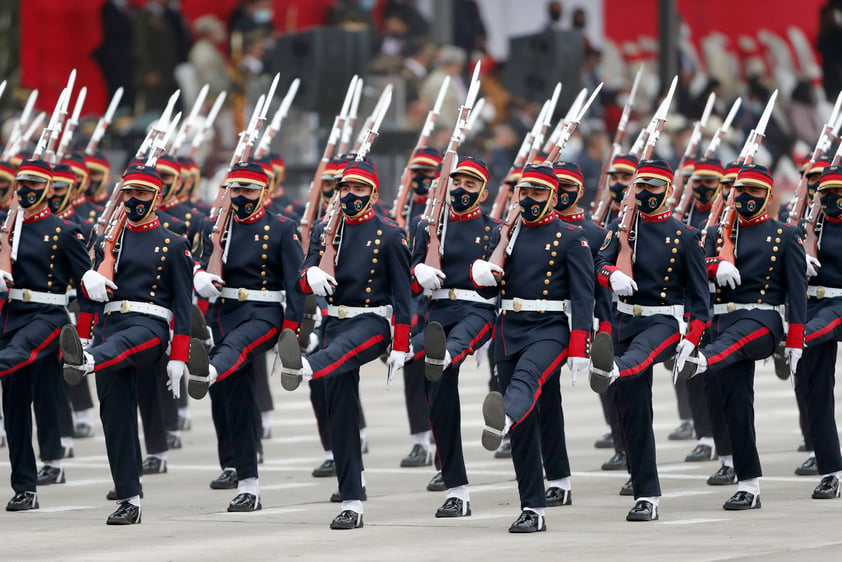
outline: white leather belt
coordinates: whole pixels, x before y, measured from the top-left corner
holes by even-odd
[[[443,288],[432,291],[431,300],[454,300],[474,302],[493,305],[497,302],[495,298],[484,298],[480,294],[473,290],[469,290],[450,288],[451,289]]]
[[[764,303],[738,303],[728,302],[730,303],[716,304],[714,306],[714,315],[720,315],[734,312],[738,310],[766,310],[775,311],[783,315],[785,309],[785,305],[772,305]]]
[[[286,298],[285,291],[273,291],[251,290],[244,288],[233,288],[223,287],[220,292],[220,298],[235,299],[241,302],[251,301],[256,302],[285,303]]]
[[[501,305],[501,309],[506,311],[523,312],[561,312],[568,313],[570,309],[570,300],[555,300],[537,299],[533,300],[527,299],[513,298],[515,299],[502,299]]]
[[[63,306],[67,306],[69,300],[67,294],[61,293],[53,293],[34,291],[27,289],[19,289],[13,288],[9,290],[8,299],[28,303],[45,304]]]
[[[110,302],[106,303],[104,307],[105,314],[110,314],[114,312],[123,313],[138,313],[162,319],[169,323],[172,321],[173,315],[172,311],[162,306],[153,304],[133,301],[123,300],[124,301]]]
[[[648,306],[621,302],[617,302],[617,307],[618,311],[636,317],[647,317],[657,315],[663,315],[675,317],[680,319],[683,315],[684,311],[683,305],[670,305]]]
[[[328,316],[343,319],[351,318],[365,314],[374,314],[390,320],[392,315],[392,306],[386,305],[375,307],[358,307],[341,305],[339,306],[328,304]]]
[[[807,286],[807,295],[813,297],[820,299],[838,297],[842,296],[842,288],[827,287],[819,286]]]

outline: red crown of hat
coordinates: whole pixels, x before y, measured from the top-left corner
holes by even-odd
[[[375,190],[379,189],[379,180],[377,176],[376,168],[373,163],[366,161],[353,161],[344,168],[340,181],[341,183],[355,181],[371,186]]]
[[[10,181],[14,179],[15,175],[15,169],[11,162],[4,161],[0,161],[0,178],[6,179]]]
[[[416,150],[409,162],[410,169],[425,168],[435,168],[442,162],[442,155],[437,149],[429,147],[424,147]]]
[[[668,162],[660,160],[644,160],[637,166],[636,175],[639,178],[653,178],[663,180],[671,184],[673,177],[673,173],[671,167]]]
[[[166,173],[178,176],[181,174],[182,167],[175,157],[168,155],[161,155],[156,162],[155,167],[159,174],[163,174]]]
[[[53,174],[53,183],[67,183],[72,185],[76,182],[76,177],[71,169],[68,165],[64,164],[60,164],[55,167]]]
[[[769,169],[764,166],[752,164],[740,169],[735,182],[735,186],[742,185],[747,185],[766,188],[772,190],[773,182]]]
[[[75,174],[83,176],[89,176],[89,171],[83,157],[77,154],[73,154],[61,161],[61,164],[67,164]]]
[[[274,176],[275,172],[274,168],[268,156],[265,156],[258,159],[251,160],[258,164],[267,176]]]
[[[268,177],[261,164],[254,162],[240,162],[233,167],[226,178],[225,183],[228,184],[234,183],[247,184],[253,184],[265,188],[268,184]]]
[[[553,170],[560,183],[575,183],[581,185],[584,183],[580,166],[576,163],[559,161],[554,164]]]
[[[702,158],[697,161],[693,169],[693,176],[706,177],[713,177],[718,178],[722,176],[724,172],[724,170],[719,160],[714,158]]]
[[[269,156],[272,166],[277,170],[285,170],[285,163],[281,153],[279,152],[270,152]]]
[[[680,169],[681,173],[687,174],[692,172],[696,164],[696,159],[692,158],[687,158]]]
[[[53,173],[49,163],[43,160],[24,160],[18,168],[16,177],[20,177],[24,175],[38,177],[46,181],[52,181]]]
[[[529,187],[544,188],[554,191],[558,190],[559,182],[553,170],[550,166],[542,165],[537,166],[529,166],[525,168],[518,185]]]
[[[804,171],[806,175],[817,173],[821,173],[824,169],[831,165],[831,162],[827,160],[822,157],[817,160],[808,170],[806,168]]]
[[[722,177],[720,181],[723,182],[733,182],[740,170],[741,166],[739,162],[734,161],[730,163],[726,166]]]
[[[87,168],[91,171],[105,172],[109,171],[110,167],[105,155],[101,152],[97,151],[94,155],[88,155],[84,156],[84,162]]]
[[[608,173],[619,172],[623,172],[633,174],[638,166],[638,158],[630,154],[626,154],[622,155],[618,155],[612,162]]]
[[[481,160],[470,157],[465,157],[460,160],[456,167],[450,175],[451,178],[457,174],[464,174],[472,176],[482,181],[484,186],[488,182],[489,174],[486,164]]]
[[[157,171],[154,166],[147,166],[141,162],[137,162],[130,165],[126,170],[123,176],[122,190],[134,186],[159,191],[161,188],[161,181]]]
[[[826,166],[823,171],[819,183],[819,190],[831,188],[838,188],[842,187],[842,166]]]

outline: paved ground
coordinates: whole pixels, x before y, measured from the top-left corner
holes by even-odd
[[[68,483],[39,490],[41,510],[17,514],[0,512],[0,558],[11,560],[274,560],[284,558],[315,560],[405,560],[462,559],[509,560],[526,555],[533,559],[554,555],[576,560],[601,560],[610,558],[682,561],[736,559],[785,560],[838,557],[842,543],[838,531],[842,513],[842,501],[813,501],[809,497],[818,477],[795,477],[792,470],[807,457],[795,449],[801,440],[792,386],[775,378],[770,366],[760,367],[757,378],[757,430],[765,477],[762,482],[762,510],[738,513],[724,512],[720,506],[734,489],[707,487],[705,479],[719,464],[682,462],[694,443],[669,441],[665,437],[678,422],[674,395],[665,370],[659,367],[655,388],[655,421],[662,486],[661,520],[650,524],[628,523],[623,518],[633,502],[617,494],[626,474],[599,470],[609,452],[592,448],[593,439],[604,431],[597,399],[584,378],[572,389],[566,368],[562,375],[568,443],[573,470],[573,506],[548,509],[548,532],[522,537],[505,532],[520,511],[510,460],[495,460],[479,443],[481,423],[480,406],[488,380],[486,368],[477,369],[471,361],[462,376],[463,429],[474,516],[458,520],[437,520],[432,516],[445,495],[424,490],[433,468],[402,469],[397,466],[410,447],[400,382],[386,392],[384,370],[378,362],[363,372],[363,403],[369,423],[370,454],[366,455],[368,500],[365,505],[365,528],[350,532],[329,531],[328,524],[339,507],[326,501],[337,485],[334,479],[312,479],[310,471],[322,458],[306,389],[287,394],[274,379],[275,410],[272,420],[272,439],[265,443],[266,462],[260,467],[263,511],[250,514],[229,514],[224,511],[233,491],[212,491],[207,485],[219,472],[215,456],[215,443],[208,401],[192,402],[193,430],[183,433],[184,449],[170,453],[169,474],[146,477],[143,524],[129,528],[107,527],[103,522],[116,505],[103,497],[111,485],[102,437],[76,441],[76,458],[66,462]],[[8,482],[8,463],[3,450],[0,479]]]

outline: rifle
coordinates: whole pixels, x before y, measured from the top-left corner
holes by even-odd
[[[409,160],[402,173],[395,200],[393,204],[391,214],[400,227],[408,231],[408,226],[404,211],[406,207],[406,202],[409,196],[412,178],[412,172],[409,167]],[[415,147],[410,156],[410,160],[416,151],[426,147],[429,137],[433,130],[449,85],[450,76],[445,76],[433,107],[428,113]]]
[[[348,113],[356,82],[358,77],[354,74],[348,88],[339,114],[335,117],[323,154],[311,183],[304,211],[300,224],[302,244],[306,253],[309,246],[309,241],[314,221],[317,215],[322,188],[322,176],[327,165],[333,155],[341,134]]]
[[[166,130],[176,102],[180,94],[180,90],[176,90],[169,98],[167,105],[157,123],[151,128],[135,154],[135,160],[139,160],[144,159],[146,153],[152,145],[155,140],[159,136],[164,134]]]
[[[56,161],[61,161],[66,151],[78,125],[80,113],[85,100],[87,91],[86,87],[82,87],[79,92],[73,113],[64,128],[56,153]]]
[[[24,133],[18,135],[16,139],[11,145],[8,150],[8,155],[4,154],[3,158],[7,160],[19,152],[30,140],[34,135],[36,130],[41,128],[46,118],[46,112],[40,112],[31,122]]]
[[[638,88],[644,65],[641,64],[633,82],[632,87],[624,107],[616,130],[609,157],[603,165],[597,187],[597,191],[592,207],[594,211],[591,217],[595,223],[602,224],[608,212],[610,201],[610,192],[608,184],[608,171],[614,159],[621,153],[627,127],[631,112],[634,108]]]
[[[682,192],[678,204],[675,208],[673,213],[676,219],[682,221],[689,210],[693,199],[693,193],[689,182],[686,182],[684,177],[680,172],[683,167],[690,156],[696,153],[698,146],[702,139],[703,130],[706,126],[714,105],[716,97],[715,93],[711,92],[708,97],[703,113],[700,119],[694,123],[690,139],[675,171],[673,181],[674,193]]]
[[[45,148],[45,158],[52,166],[58,161],[56,152],[59,139],[59,134],[62,130],[68,113],[69,103],[76,77],[76,69],[73,69],[70,74],[67,85],[60,100],[64,99],[58,119],[56,122],[56,127],[49,136],[47,144]]]
[[[519,199],[519,189],[515,187],[504,223],[501,228],[499,241],[488,261],[503,270],[507,256],[510,252],[515,238],[516,231],[520,228],[521,218]],[[581,107],[577,107],[577,112],[571,116],[562,128],[558,138],[554,140],[550,148],[546,163],[550,165],[557,160],[579,123],[583,118],[596,96],[602,88],[601,83],[594,91],[589,98]],[[495,278],[499,280],[500,274],[495,273]],[[574,102],[574,107],[579,105],[578,100]]]
[[[289,109],[296,95],[300,85],[300,79],[295,78],[291,84],[272,120],[269,127],[263,135],[255,152],[255,157],[260,158],[268,154],[273,139],[280,130],[283,120],[287,117]]]
[[[432,198],[429,215],[427,219],[428,242],[424,264],[439,270],[441,269],[441,263],[442,243],[440,229],[445,219],[443,215],[449,207],[449,189],[450,179],[449,175],[457,162],[457,152],[469,119],[469,115],[477,97],[480,84],[479,80],[480,62],[476,63],[472,78],[464,104],[459,108],[457,120],[450,140],[442,162],[441,173],[435,191],[429,192]]]
[[[341,135],[338,153],[342,155],[346,153],[349,145],[358,113],[358,109],[363,86],[363,78],[358,78],[350,105],[349,112],[344,124]]]
[[[534,162],[538,155],[539,151],[543,146],[546,135],[550,125],[552,117],[555,111],[557,103],[562,87],[560,82],[558,82],[550,99],[545,102],[539,115],[537,121],[541,124],[538,128],[529,153],[527,157],[527,162],[530,163]]]
[[[765,131],[773,110],[778,92],[776,89],[771,96],[755,128],[750,133],[740,155],[740,163],[751,164],[756,153],[765,136]],[[735,191],[733,188],[729,197],[729,204],[726,208],[723,219],[720,224],[722,244],[718,254],[720,259],[735,265],[735,245],[731,238],[737,213],[734,205]]]
[[[558,140],[566,124],[580,112],[581,108],[587,97],[587,88],[582,88],[574,99],[565,117],[556,124],[556,126],[544,145],[542,149],[544,153],[549,153],[553,146]]]
[[[38,91],[37,89],[30,92],[26,103],[22,112],[17,120],[15,121],[7,143],[2,154],[2,159],[7,160],[19,150],[23,143],[19,144],[17,149],[13,149],[18,142],[24,127],[28,122],[38,96]]]
[[[718,148],[724,135],[730,130],[733,121],[741,105],[741,98],[738,97],[734,102],[725,119],[714,134],[710,141],[704,154],[704,158],[711,158]]]
[[[0,230],[0,270],[11,274],[13,263],[16,259],[17,255],[17,247],[19,240],[20,227],[16,225],[22,223],[23,215],[18,198],[13,193],[10,201],[10,205],[6,217]],[[13,240],[13,235],[17,232],[18,233]],[[10,286],[14,284],[10,282],[6,283]]]
[[[183,144],[191,127],[198,117],[199,112],[204,104],[209,88],[206,83],[201,89],[195,100],[187,117],[182,124],[173,142],[171,151],[175,157],[178,153],[180,148]]]
[[[828,151],[832,143],[836,139],[842,120],[840,117],[840,110],[842,107],[842,91],[838,96],[829,119],[824,125],[821,134],[806,166],[805,172],[801,177],[793,198],[789,204],[789,210],[790,212],[787,223],[790,225],[796,225],[803,216],[807,203],[808,196],[807,187],[807,173],[821,156]]]
[[[59,122],[65,103],[65,99],[69,93],[64,89],[61,93],[58,99],[55,107],[47,126],[42,131],[38,142],[32,156],[33,159],[40,159],[47,149],[53,136],[57,136],[60,130],[60,126]]]
[[[817,192],[813,198],[811,205],[810,210],[805,222],[805,226],[804,247],[807,254],[814,257],[818,257],[818,237],[817,228],[820,217],[823,214],[821,208],[821,198]],[[842,144],[839,145],[830,166],[838,166],[842,160]]]
[[[201,127],[197,132],[192,141],[191,146],[188,152],[188,157],[193,158],[198,149],[204,141],[206,135],[210,131],[217,116],[226,98],[226,92],[222,91],[218,95],[206,118],[204,120]]]
[[[115,92],[105,113],[99,120],[93,133],[85,149],[85,154],[89,156],[94,154],[108,126],[111,124],[112,120],[123,94],[123,88],[119,87]]]
[[[375,119],[375,117],[382,108],[385,100],[386,93],[384,89],[373,111],[367,118],[357,137],[354,147],[351,153],[356,154],[359,150],[365,140],[367,131],[371,129]]]
[[[340,193],[337,189],[331,199],[326,212],[326,221],[322,241],[324,251],[320,259],[319,268],[334,278],[338,252],[335,244],[340,222],[343,218],[340,206]],[[364,160],[378,134],[381,124],[391,102],[392,88],[389,84],[385,89],[382,103],[378,105],[380,110],[374,115],[374,119],[370,128],[366,130],[365,138],[358,149],[355,160],[359,162]]]
[[[637,207],[633,180],[631,185],[627,189],[621,204],[621,217],[618,230],[618,242],[620,247],[616,263],[617,268],[629,277],[633,277],[633,261],[634,253],[630,240],[632,224],[638,212]],[[650,158],[665,123],[671,102],[677,83],[677,75],[673,80],[667,95],[655,113],[648,127],[649,133],[645,144],[642,150],[643,154],[642,161]]]

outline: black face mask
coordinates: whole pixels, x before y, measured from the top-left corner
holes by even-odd
[[[51,213],[55,214],[59,212],[64,203],[67,194],[57,196],[53,196],[48,199],[48,205],[50,209]]]
[[[659,193],[655,193],[647,189],[645,189],[636,194],[636,198],[639,204],[640,211],[647,214],[654,212],[661,206],[666,196],[666,191]]]
[[[822,209],[827,216],[833,218],[839,218],[842,214],[842,195],[828,192],[828,193],[821,195],[821,203]]]
[[[86,195],[90,197],[94,196],[99,189],[102,182],[101,180],[94,182],[92,179],[89,183],[89,185],[85,191]]]
[[[611,197],[614,202],[619,203],[622,201],[624,190],[628,187],[619,182],[616,182],[609,185],[609,189],[611,194]]]
[[[335,189],[328,190],[330,191],[324,190],[322,192],[322,198],[325,203],[329,203],[335,192]]]
[[[476,203],[479,197],[480,193],[475,193],[471,192],[461,187],[450,190],[450,200],[451,206],[455,212],[462,213],[473,207]]]
[[[46,188],[38,189],[32,189],[26,186],[20,186],[17,190],[21,208],[28,209],[33,207],[40,203]]]
[[[553,10],[549,14],[550,19],[554,22],[559,22],[562,16],[562,12],[561,11],[557,11]]]
[[[142,222],[151,213],[154,200],[150,201],[143,201],[135,197],[131,197],[128,201],[124,202],[124,206],[127,218],[132,222],[137,223]]]
[[[254,214],[258,209],[260,201],[259,199],[250,199],[242,195],[239,195],[231,199],[232,207],[234,209],[236,217],[241,220],[245,220]]]
[[[574,191],[562,189],[560,188],[558,192],[558,201],[555,207],[556,211],[562,212],[573,207],[577,203],[578,197],[578,190]]]
[[[766,201],[766,197],[755,197],[745,192],[735,196],[735,207],[738,213],[745,219],[751,218],[760,212],[763,208]]]
[[[432,182],[432,178],[426,175],[421,173],[416,173],[412,178],[411,182],[411,186],[415,194],[420,195],[424,195],[428,194]]]
[[[808,196],[811,200],[814,197],[817,191],[819,185],[819,181],[815,181],[817,182],[808,182],[807,185],[807,190]]]
[[[716,188],[712,188],[702,185],[700,185],[693,188],[693,192],[696,199],[701,205],[705,206],[710,204],[716,191]]]
[[[345,215],[350,218],[354,218],[366,211],[372,195],[359,196],[350,192],[340,198],[342,210]]]
[[[541,219],[545,215],[546,207],[550,204],[549,200],[545,201],[538,201],[530,197],[526,197],[520,200],[520,209],[523,220],[527,222],[535,222]]]
[[[162,182],[161,193],[162,200],[164,200],[169,196],[170,192],[171,191],[174,184],[172,183],[168,184]]]

